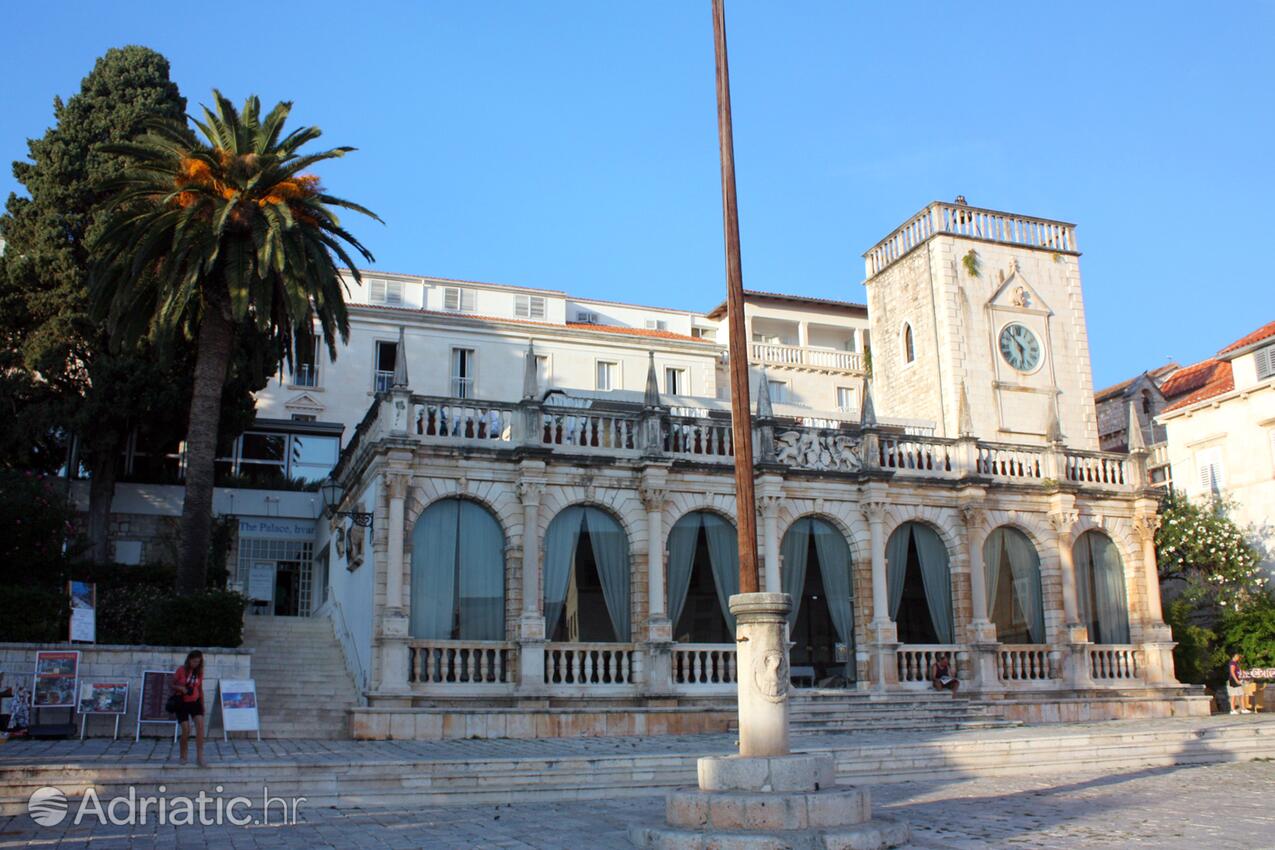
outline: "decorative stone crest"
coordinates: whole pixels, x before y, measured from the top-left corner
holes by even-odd
[[[768,701],[774,703],[780,703],[787,698],[790,678],[789,663],[785,653],[779,650],[772,649],[762,653],[754,658],[753,667],[754,682],[760,695]]]
[[[1015,306],[1021,308],[1027,308],[1031,307],[1031,297],[1026,288],[1022,286],[1017,286],[1013,291],[1011,298],[1011,303]]]
[[[856,472],[862,470],[863,464],[860,454],[862,439],[848,435],[823,433],[808,429],[802,431],[790,430],[775,436],[775,449],[776,461],[783,464],[823,471],[841,471]]]

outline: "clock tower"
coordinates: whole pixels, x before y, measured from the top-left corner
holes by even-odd
[[[1069,447],[1097,450],[1098,436],[1074,224],[977,208],[961,203],[933,202],[865,254],[875,400],[881,416],[933,425],[937,436],[959,436],[962,396],[967,397],[974,434],[982,440],[1020,443],[1045,442],[1056,422]]]

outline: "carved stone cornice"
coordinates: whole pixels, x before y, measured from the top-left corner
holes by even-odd
[[[756,500],[756,509],[759,516],[766,517],[774,517],[778,515],[779,505],[783,498],[780,494],[770,493],[762,493],[757,495]]]
[[[1145,513],[1135,515],[1133,519],[1133,530],[1141,543],[1154,542],[1155,536],[1162,523],[1162,518],[1159,514]]]
[[[410,473],[402,472],[387,472],[385,476],[386,488],[387,495],[391,499],[401,499],[405,498],[409,490],[412,477]]]
[[[544,482],[538,480],[528,479],[520,479],[515,483],[515,488],[521,503],[525,506],[538,505],[544,490]]]
[[[1061,536],[1069,535],[1079,521],[1079,512],[1074,510],[1065,509],[1061,509],[1050,512],[1047,516],[1049,522],[1054,531]]]
[[[887,501],[872,499],[859,502],[860,509],[867,521],[872,522],[880,522],[884,521],[887,508]]]
[[[668,499],[669,491],[666,487],[659,486],[645,482],[641,482],[638,487],[639,496],[647,512],[661,512]]]

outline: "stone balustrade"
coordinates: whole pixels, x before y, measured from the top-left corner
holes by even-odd
[[[672,685],[676,691],[686,693],[721,692],[734,693],[737,680],[737,664],[736,649],[733,644],[697,644],[679,643],[672,646]]]
[[[802,346],[752,342],[749,348],[750,360],[765,365],[804,369],[815,371],[864,372],[862,355],[856,352]]]
[[[1131,645],[1096,644],[1087,647],[1089,673],[1095,684],[1116,684],[1140,681],[1142,677],[1141,651],[1138,647]]]
[[[872,278],[934,236],[943,234],[989,242],[1041,249],[1066,254],[1078,254],[1074,224],[1013,214],[953,203],[933,202],[907,221],[865,253],[865,277]]]
[[[701,461],[717,462],[734,464],[734,451],[730,418],[713,419],[670,416],[664,432],[663,448],[669,455]]]
[[[964,647],[952,644],[906,644],[898,646],[895,653],[899,685],[924,687],[930,685],[930,671],[933,664],[940,654],[947,654],[954,674],[958,668],[958,652],[963,652]]]
[[[550,643],[545,646],[545,684],[551,686],[589,686],[591,693],[607,686],[634,686],[641,682],[641,654],[636,644],[598,642],[594,643]]]
[[[1093,484],[1102,485],[1110,489],[1121,489],[1132,488],[1134,479],[1130,472],[1130,460],[1128,455],[1112,453],[1068,451],[1064,454],[1065,464],[1065,477],[1068,482],[1080,484]],[[1144,481],[1137,486],[1146,486]]]
[[[1046,645],[1034,644],[1015,645],[1001,644],[997,651],[997,671],[1002,684],[1009,685],[1037,682],[1046,682],[1057,677],[1060,671],[1055,670],[1050,647]]]
[[[501,641],[427,640],[413,639],[408,643],[409,661],[409,683],[417,693],[487,693],[511,691],[515,682],[517,666],[517,643]]]
[[[1046,478],[1046,453],[1044,449],[1000,444],[980,443],[977,454],[977,473],[996,480],[1018,482],[1040,481]]]

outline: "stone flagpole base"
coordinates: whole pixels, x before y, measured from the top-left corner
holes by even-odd
[[[666,827],[633,827],[629,836],[635,846],[668,850],[878,850],[901,845],[910,841],[910,829],[904,822],[871,818],[868,790],[837,785],[832,755],[790,753],[788,737],[789,666],[785,618],[792,607],[789,595],[780,593],[754,593],[731,596],[730,609],[737,619],[737,675],[739,686],[740,755],[702,758],[698,763],[699,788],[673,790],[666,799]]]

